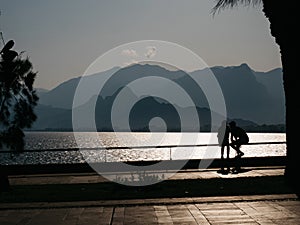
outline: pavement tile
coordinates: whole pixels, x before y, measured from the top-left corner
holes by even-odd
[[[285,218],[283,219],[272,219],[273,223],[273,224],[284,225],[299,225],[300,223],[300,219],[298,218]]]
[[[228,224],[267,224],[282,224],[286,225],[293,224],[293,225],[300,224],[300,215],[291,210],[300,207],[300,202],[296,200],[281,200],[277,201],[263,200],[257,201],[235,202],[231,203],[225,202],[191,204],[163,205],[150,205],[115,207],[89,207],[45,209],[27,209],[1,210],[0,217],[0,225],[20,225],[32,225],[36,224],[47,225],[80,225],[84,225],[91,224],[95,225],[106,224],[148,224],[209,224],[213,225]]]
[[[202,212],[197,208],[195,204],[190,204],[186,205],[186,206],[190,213],[194,218],[198,220],[205,221],[206,219]]]

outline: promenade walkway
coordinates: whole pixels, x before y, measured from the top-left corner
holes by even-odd
[[[19,199],[13,199],[14,193],[29,187],[36,193],[43,189],[47,190],[51,187],[78,187],[75,185],[86,185],[85,188],[95,185],[99,187],[110,187],[102,185],[113,185],[102,177],[94,173],[76,174],[50,174],[11,176],[9,178],[12,188],[11,193],[2,193],[0,197],[0,225],[51,225],[80,224],[84,225],[109,224],[189,224],[288,224],[296,225],[300,223],[300,202],[297,197],[279,182],[284,172],[284,167],[275,166],[273,167],[260,167],[244,168],[243,173],[224,175],[217,173],[217,169],[195,170],[184,170],[177,173],[166,181],[163,185],[172,185],[177,184],[181,187],[185,187],[186,196],[176,197],[169,197],[177,194],[170,193],[170,196],[149,198],[147,196],[149,189],[124,189],[128,192],[141,191],[137,198],[118,198],[112,199],[96,196],[96,200],[88,199],[69,201],[26,201]],[[246,182],[246,185],[263,185],[259,189],[263,188],[270,189],[271,193],[259,194],[243,194],[233,195],[225,184],[231,182]],[[217,186],[220,195],[197,196],[190,184],[203,183],[204,185],[197,187],[200,193],[205,186],[211,188],[210,181]],[[269,178],[275,188],[271,190],[268,183],[260,183]],[[154,192],[164,192],[166,187],[161,184]],[[122,186],[114,186],[113,189],[120,188]],[[176,190],[166,186],[171,191]],[[275,193],[277,189],[282,191]],[[110,194],[119,192],[116,190]],[[49,195],[54,193],[49,191]],[[236,186],[231,188],[235,190]]]
[[[230,173],[225,175],[218,173],[216,168],[210,169],[193,169],[181,170],[176,173],[169,171],[169,173],[175,174],[167,180],[190,180],[205,179],[222,178],[226,179],[235,178],[260,177],[279,176],[284,176],[284,166],[267,166],[265,167],[243,167],[241,173],[235,174]],[[54,184],[65,184],[96,183],[107,182],[107,180],[101,176],[96,173],[69,173],[65,174],[61,173],[62,174],[50,174],[32,175],[28,175],[10,176],[9,179],[11,185],[31,185]],[[161,171],[161,173],[168,173],[168,171]],[[124,177],[127,174],[123,173]],[[128,173],[129,177],[132,174]]]

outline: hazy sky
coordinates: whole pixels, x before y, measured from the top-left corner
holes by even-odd
[[[1,0],[0,8],[2,13],[0,21],[5,40],[14,39],[16,43],[15,50],[20,51],[26,51],[38,73],[35,86],[50,89],[65,80],[82,75],[89,65],[102,54],[111,49],[125,43],[142,40],[159,40],[173,42],[188,48],[200,56],[209,66],[222,65],[239,65],[245,62],[253,69],[259,71],[267,71],[281,66],[279,51],[274,39],[270,35],[268,22],[261,10],[261,6],[253,7],[239,7],[222,11],[213,17],[211,10],[215,3],[214,0],[84,0]]]

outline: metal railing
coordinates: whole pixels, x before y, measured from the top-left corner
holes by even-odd
[[[29,154],[35,153],[56,152],[69,152],[76,151],[74,152],[87,151],[104,151],[104,162],[108,162],[107,159],[107,150],[124,150],[129,149],[133,150],[144,149],[168,149],[169,151],[169,160],[172,160],[172,149],[177,148],[189,148],[202,147],[215,146],[219,146],[219,144],[187,144],[185,145],[170,145],[148,146],[121,146],[111,147],[113,146],[108,147],[86,148],[73,148],[63,149],[59,148],[55,149],[42,149],[38,150],[38,149],[20,151],[11,151],[7,150],[3,151],[0,151],[0,153],[4,154],[9,154],[12,156],[27,153],[31,153]],[[274,142],[255,142],[244,144],[245,145],[271,145],[286,144],[286,142],[276,142],[272,141]]]
[[[42,165],[46,164],[61,165],[75,165],[82,164],[82,160],[87,161],[83,155],[84,151],[103,151],[103,155],[101,155],[101,158],[95,160],[95,163],[125,162],[140,163],[148,161],[166,160],[171,162],[178,159],[173,158],[173,148],[187,148],[191,147],[193,148],[197,147],[218,146],[219,148],[219,144],[189,144],[185,145],[170,145],[148,146],[124,146],[110,147],[88,148],[53,149],[40,149],[25,150],[21,152],[11,151],[0,151],[0,165],[24,165]],[[156,149],[164,149],[168,150],[168,158],[162,159],[154,159],[150,158],[138,159],[123,160],[117,159],[112,159],[116,156],[112,156],[107,150],[122,150],[126,149],[136,150],[141,149],[149,149],[149,151]],[[287,143],[284,141],[272,141],[270,142],[255,142],[244,144],[245,145],[282,145]],[[198,158],[192,158],[196,160],[208,159],[200,157]],[[61,152],[57,160],[57,152]],[[8,155],[2,158],[2,156],[4,154]],[[50,156],[45,154],[50,153]],[[55,155],[51,155],[52,152]],[[199,148],[199,152],[201,151]],[[166,157],[167,155],[163,156]]]
[[[36,152],[40,153],[43,152],[47,152],[76,151],[85,151],[102,150],[106,150],[135,149],[145,149],[150,148],[154,149],[154,148],[158,149],[167,148],[173,149],[171,148],[176,148],[183,147],[181,148],[196,147],[217,146],[219,146],[219,144],[196,144],[191,145],[187,144],[188,145],[169,145],[149,146],[118,146],[112,147],[114,146],[109,147],[105,147],[87,148],[71,148],[63,149],[59,148],[51,149],[38,149],[19,151],[14,151],[8,150],[0,151],[0,153],[11,153],[15,154],[26,153],[32,153]],[[251,142],[253,143],[242,144],[245,145],[262,145],[269,144],[286,144],[286,142]]]

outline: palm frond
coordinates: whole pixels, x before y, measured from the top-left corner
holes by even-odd
[[[260,4],[262,0],[217,0],[217,2],[215,6],[213,7],[212,12],[214,14],[222,9],[229,8],[227,7],[231,8],[234,7],[238,5],[255,5]]]

